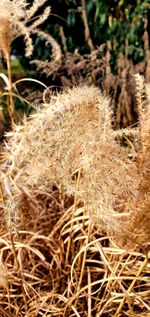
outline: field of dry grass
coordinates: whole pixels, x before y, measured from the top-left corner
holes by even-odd
[[[149,55],[146,27],[144,35],[145,62],[135,66],[126,55],[119,54],[116,75],[112,74],[110,64],[111,47],[109,42],[95,51],[89,38],[90,32],[87,27],[85,37],[92,53],[82,56],[76,51],[73,55],[64,50],[64,56],[56,40],[37,28],[46,20],[50,12],[50,7],[46,8],[40,16],[35,17],[36,12],[45,4],[46,0],[34,1],[30,7],[25,0],[0,0],[2,7],[0,14],[0,47],[6,60],[8,75],[0,73],[5,85],[0,97],[7,99],[8,112],[10,119],[11,131],[5,133],[0,151],[0,317],[139,317],[150,317],[150,161],[150,86],[146,83],[150,80]],[[31,35],[37,33],[52,45],[52,61],[34,61],[38,69],[55,78],[59,77],[62,92],[51,94],[51,89],[41,82],[27,78],[12,83],[10,56],[10,44],[21,32],[26,42],[26,55],[31,55],[33,48]],[[35,108],[31,115],[17,121],[14,104],[14,97],[29,103]],[[17,90],[18,84],[29,80],[41,85],[45,90],[42,96],[40,91],[28,92],[28,100],[22,97]],[[4,121],[2,117],[0,129],[4,130]],[[105,55],[102,59],[102,50],[105,50]],[[87,23],[85,14],[83,24]]]
[[[139,119],[138,127],[121,130],[114,130],[111,123],[110,101],[97,88],[86,86],[65,91],[51,98],[50,102],[40,109],[21,125],[16,125],[15,131],[7,133],[7,141],[1,152],[1,232],[0,241],[1,245],[0,272],[0,316],[82,316],[95,317],[102,316],[150,316],[150,284],[149,247],[150,235],[149,228],[150,222],[149,163],[150,137],[149,122],[149,86],[145,84],[143,78],[137,74],[135,79],[136,85],[136,96]],[[120,140],[122,134],[128,143],[126,148],[121,145]]]

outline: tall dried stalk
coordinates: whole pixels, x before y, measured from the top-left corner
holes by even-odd
[[[6,58],[8,75],[9,84],[8,91],[8,110],[11,122],[11,125],[13,131],[15,126],[14,123],[14,107],[13,103],[12,84],[12,76],[11,71],[10,52],[10,34],[11,30],[10,29],[9,20],[2,17],[0,19],[1,26],[0,27],[0,49],[2,50],[5,57]]]
[[[65,35],[63,26],[60,26],[59,29],[59,33],[60,35],[63,48],[64,55],[66,56],[67,54],[68,49],[67,48],[67,43]]]
[[[109,41],[107,41],[106,51],[105,62],[105,67],[106,73],[105,71],[104,87],[104,91],[105,91],[107,96],[109,95],[110,91],[111,84],[112,86],[113,84],[113,76],[111,70],[110,64],[111,52],[111,42]]]
[[[85,39],[90,49],[90,51],[93,51],[94,50],[94,46],[92,40],[89,27],[88,22],[86,10],[86,4],[85,0],[81,0],[81,5],[82,5],[80,10],[81,10],[83,21],[84,25],[84,29]]]
[[[7,68],[8,72],[8,78],[10,87],[9,88],[8,103],[8,109],[11,122],[12,131],[13,130],[15,129],[14,116],[14,107],[13,98],[12,83],[12,79],[11,66],[10,57],[10,53],[6,55]]]
[[[143,42],[144,40],[144,49],[146,61],[145,73],[145,77],[148,83],[149,81],[150,83],[150,57],[149,42],[148,26],[148,22],[146,18],[145,20],[144,27]]]

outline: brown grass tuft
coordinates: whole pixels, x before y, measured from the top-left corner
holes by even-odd
[[[43,109],[39,109],[23,126],[17,126],[16,131],[8,134],[8,138],[3,155],[3,163],[1,167],[1,204],[10,233],[6,232],[6,228],[1,228],[1,261],[8,272],[7,281],[9,287],[3,290],[3,302],[0,307],[11,315],[20,316],[71,316],[111,316],[124,316],[149,315],[149,220],[149,151],[150,147],[149,138],[149,100],[141,111],[139,128],[116,131],[112,130],[109,102],[97,88],[84,86],[74,88],[52,97],[49,103],[44,105]],[[123,134],[125,136],[132,135],[134,143],[129,142],[129,146],[125,148],[116,141],[117,136]]]
[[[32,117],[32,119],[22,128],[21,126],[11,138],[9,149],[8,161],[6,161],[7,171],[4,175],[5,188],[10,192],[9,196],[12,196],[11,211],[11,215],[14,206],[14,215],[16,215],[16,206],[19,202],[23,193],[30,197],[34,188],[38,189],[39,192],[46,191],[54,184],[61,184],[68,195],[77,195],[77,199],[82,201],[85,205],[85,208],[104,222],[106,226],[113,226],[118,227],[116,217],[114,213],[115,204],[119,204],[120,198],[125,199],[132,191],[132,175],[133,172],[136,173],[136,166],[132,166],[132,174],[130,168],[131,162],[128,160],[126,151],[116,143],[110,119],[111,115],[109,107],[109,101],[94,87],[73,88],[74,89],[52,98],[49,105]],[[126,183],[123,182],[126,177]],[[12,179],[11,183],[8,179]]]
[[[32,120],[26,123],[24,127],[19,127],[14,135],[10,134],[11,138],[6,155],[8,156],[6,162],[3,166],[4,170],[3,177],[4,197],[9,195],[9,199],[5,198],[7,202],[5,206],[7,219],[13,219],[24,205],[22,197],[26,197],[31,202],[36,201],[34,191],[43,193],[51,192],[54,185],[59,188],[60,184],[68,196],[75,196],[77,201],[81,201],[87,211],[93,217],[97,219],[101,225],[117,236],[123,235],[130,240],[132,233],[128,235],[123,229],[124,225],[131,217],[132,213],[129,208],[136,202],[141,180],[138,163],[129,159],[128,155],[132,150],[121,147],[116,141],[115,138],[116,133],[113,131],[111,123],[111,114],[109,106],[109,101],[94,87],[73,88],[74,89],[52,97],[49,105],[45,105],[45,108],[32,116]]]

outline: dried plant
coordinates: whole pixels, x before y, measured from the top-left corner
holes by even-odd
[[[145,61],[145,77],[148,83],[150,80],[150,57],[149,42],[148,27],[148,21],[149,20],[145,19],[144,28],[144,32],[143,37],[144,45]]]
[[[32,63],[36,64],[37,68],[37,70],[43,71],[48,76],[52,75],[55,72],[60,68],[61,64],[61,59],[62,55],[60,46],[59,45],[55,39],[50,35],[42,31],[37,29],[36,31],[36,29],[31,32],[34,33],[35,33],[46,40],[46,45],[50,44],[52,48],[52,60],[48,61],[48,60],[43,61],[41,60],[34,60],[30,63]]]
[[[118,105],[116,113],[116,127],[119,128],[120,128],[120,123],[122,123],[122,127],[126,127],[127,125],[128,120],[129,120],[130,126],[132,122],[132,118],[130,110],[130,99],[129,95],[127,91],[127,75],[129,71],[129,66],[128,68],[127,60],[123,54],[120,54],[119,58],[118,59],[118,80],[116,90],[117,91],[119,85],[120,87],[120,92],[118,100]],[[128,114],[128,118],[127,117]]]
[[[81,85],[85,84],[89,85],[93,84],[100,87],[105,95],[111,95],[111,105],[114,115],[114,127],[118,129],[136,125],[138,121],[137,103],[135,96],[135,80],[134,75],[137,73],[143,74],[148,81],[149,75],[149,52],[146,41],[145,50],[146,57],[144,61],[134,65],[133,64],[132,60],[128,59],[128,39],[126,39],[126,52],[124,56],[121,52],[118,56],[115,72],[115,76],[112,72],[111,67],[111,59],[112,49],[109,42],[92,51],[91,53],[82,55],[76,50],[72,53],[68,52],[67,49],[66,44],[64,44],[65,38],[65,34],[61,32],[62,44],[64,48],[64,54],[59,53],[59,55],[56,53],[59,51],[57,43],[55,56],[59,56],[55,64],[55,57],[54,59],[54,63],[50,61],[36,61],[37,69],[43,71],[47,76],[51,76],[52,84],[61,87],[72,87],[76,85]],[[55,53],[55,46],[54,51]]]
[[[111,87],[113,87],[114,76],[113,75],[111,71],[110,63],[111,53],[111,43],[112,42],[108,41],[106,47],[105,64],[105,74],[103,82],[103,89],[107,96],[109,95]]]
[[[0,106],[0,139],[2,137],[5,130],[5,122],[6,124],[5,120],[2,109]]]
[[[68,87],[72,88],[74,86],[81,85],[85,84],[90,85],[94,84],[101,85],[103,77],[104,63],[102,56],[103,45],[89,54],[81,55],[76,49],[74,53],[65,52],[65,54],[61,54],[61,62],[55,64],[60,66],[56,68],[54,63],[54,69],[51,63],[47,61],[43,62],[44,67],[42,67],[42,70],[48,77],[51,73],[53,82],[59,83],[59,86],[64,87]],[[40,65],[41,61],[37,64]]]
[[[100,237],[95,227],[90,229],[90,224],[89,217],[85,215],[84,208],[74,208],[74,204],[64,212],[63,210],[58,214],[58,209],[61,210],[62,202],[62,197],[58,198],[53,191],[53,196],[49,199],[43,196],[41,203],[41,208],[32,222],[33,226],[32,231],[28,222],[23,230],[18,230],[16,235],[14,236],[15,250],[20,269],[16,270],[14,256],[12,250],[10,238],[8,232],[1,232],[1,252],[2,274],[4,277],[3,288],[0,289],[0,312],[2,316],[7,316],[11,317],[16,315],[20,317],[24,315],[28,317],[39,315],[51,315],[55,317],[62,317],[79,316],[83,317],[95,315],[105,317],[120,316],[125,317],[138,316],[138,312],[143,317],[149,316],[149,267],[145,254],[141,252],[128,252],[112,246],[108,246],[108,237],[104,235]],[[69,239],[71,239],[71,245],[67,262],[66,255]],[[51,199],[56,201],[56,205],[51,208]],[[51,217],[53,213],[53,228],[51,228]]]
[[[86,2],[85,0],[81,0],[81,7],[78,8],[79,12],[81,12],[84,25],[84,31],[85,39],[89,48],[91,52],[94,50],[94,46],[91,38],[90,29],[88,23],[88,21],[86,9]]]
[[[139,315],[144,317],[149,315],[149,267],[148,263],[149,251],[149,136],[149,99],[148,86],[142,86],[143,80],[140,76],[136,76],[137,101],[140,121],[139,128],[116,131],[112,129],[109,102],[98,89],[91,87],[74,88],[56,96],[52,96],[50,102],[40,109],[22,126],[17,126],[16,131],[8,134],[8,139],[3,154],[3,163],[1,167],[1,203],[8,226],[15,220],[15,233],[13,237],[13,250],[10,236],[1,225],[1,260],[2,266],[7,273],[3,284],[4,290],[1,290],[0,309],[2,315],[5,311],[9,316],[14,315],[31,317],[35,315],[70,316],[85,317],[89,316],[128,317]],[[133,134],[137,147],[132,146],[127,148],[121,147],[116,140],[116,136],[122,133],[127,136]],[[147,100],[141,110],[139,102],[144,87]],[[14,218],[19,216],[19,227]],[[15,258],[19,262],[16,270]],[[133,156],[129,156],[132,151],[136,152]],[[143,87],[139,94],[139,87]],[[133,250],[137,245],[141,247]],[[122,247],[117,247],[114,242]],[[123,247],[131,250],[121,249]]]
[[[119,206],[124,207],[125,200],[129,197],[131,201],[135,199],[135,194],[137,190],[138,182],[133,186],[133,174],[136,176],[138,172],[137,166],[128,159],[127,149],[120,148],[120,145],[115,142],[115,133],[112,128],[111,121],[111,114],[107,99],[94,87],[84,87],[82,88],[74,88],[73,90],[51,98],[50,105],[42,110],[32,117],[32,121],[26,122],[22,132],[22,127],[18,127],[9,144],[8,157],[6,161],[6,170],[3,175],[3,186],[9,198],[6,204],[6,212],[8,224],[19,212],[21,207],[22,194],[32,198],[32,190],[37,189],[41,192],[49,190],[55,185],[60,184],[69,196],[76,195],[78,200],[85,204],[85,208],[89,211],[104,225],[110,229],[115,228],[116,232],[120,233],[120,226],[117,217],[124,218],[124,213],[118,215]],[[12,178],[12,182],[8,181]]]
[[[95,88],[85,88],[81,89],[76,88],[72,92],[58,96],[58,98],[53,97],[48,108],[44,109],[33,118],[33,122],[29,122],[22,133],[18,127],[10,146],[10,151],[17,151],[17,157],[12,157],[12,165],[14,169],[18,164],[19,176],[17,185],[19,197],[22,192],[26,193],[35,186],[42,190],[48,183],[48,187],[61,182],[67,192],[71,195],[77,193],[83,197],[90,206],[90,201],[94,200],[96,205],[91,207],[95,209],[99,204],[99,199],[97,200],[99,194],[95,195],[96,188],[100,186],[98,180],[100,173],[104,174],[101,182],[103,186],[103,179],[106,178],[103,191],[104,192],[108,182],[107,177],[109,166],[108,168],[105,160],[109,160],[110,153],[114,148],[115,144],[111,136],[112,132],[109,116],[108,101],[101,96]],[[99,152],[102,145],[106,148],[105,158],[99,163]],[[30,174],[29,183],[23,186],[24,180],[24,173]],[[41,144],[48,140],[48,144],[42,148],[38,154],[36,152]],[[101,166],[98,176],[94,171],[94,164]],[[76,185],[77,179],[81,172],[81,185]],[[21,168],[22,160],[24,161],[25,157],[28,158],[24,168]],[[87,186],[93,187],[92,193],[93,197],[90,197],[90,187],[87,192]],[[9,189],[10,195],[13,194],[14,189]],[[13,162],[19,157],[19,164]],[[18,145],[15,150],[13,147],[13,143]],[[107,148],[107,140],[109,134],[109,144]],[[108,205],[112,198],[108,196]],[[112,161],[113,168],[117,165]],[[31,141],[34,145],[31,151]],[[5,183],[5,187],[8,188],[10,186]],[[16,209],[16,201],[15,203],[14,210]],[[6,178],[4,182],[8,182]],[[18,203],[20,199],[18,196]],[[26,153],[22,150],[25,149]],[[33,156],[33,162],[31,159]],[[50,169],[50,175],[48,172]],[[23,143],[23,148],[21,146]]]
[[[48,17],[50,13],[50,7],[46,7],[46,8],[42,14],[33,20],[32,19],[37,11],[47,0],[38,0],[40,1],[34,0],[34,1],[31,7],[29,5],[26,0],[0,0],[1,9],[0,16],[0,21],[2,21],[0,33],[0,48],[3,49],[5,55],[6,50],[5,49],[7,46],[7,51],[12,41],[18,36],[23,35],[25,39],[26,47],[26,56],[31,56],[33,48],[32,41],[30,34],[31,31],[45,21]]]
[[[41,7],[47,0],[41,0],[39,1],[35,0],[30,7],[26,0],[0,0],[1,11],[0,12],[0,48],[3,52],[7,62],[8,76],[9,80],[8,101],[8,110],[11,121],[11,125],[13,130],[15,129],[14,116],[13,94],[12,89],[12,80],[10,58],[10,46],[14,39],[21,35],[25,36],[24,37],[26,46],[25,50],[26,56],[30,56],[32,54],[33,48],[31,36],[30,37],[31,32],[47,19],[50,13],[50,6],[46,7],[46,8],[42,14],[32,21],[32,19],[39,7]]]
[[[149,90],[149,86],[144,84],[144,78],[138,74],[135,76],[136,82],[136,92],[137,106],[139,117],[139,134],[137,154],[137,165],[139,173],[139,178],[140,182],[136,199],[134,203],[130,205],[131,217],[130,222],[129,220],[126,229],[128,232],[132,232],[133,236],[132,237],[133,241],[132,242],[136,244],[142,245],[144,243],[149,242],[150,238],[150,233],[149,229],[150,223],[150,129],[149,125],[150,121],[150,105]]]

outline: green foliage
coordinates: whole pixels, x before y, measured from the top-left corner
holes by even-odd
[[[17,59],[15,59],[11,61],[12,73],[13,77],[21,76],[25,76],[25,72],[23,68],[19,62],[19,60]],[[3,73],[7,75],[7,69],[5,69],[0,63],[0,73]]]
[[[91,23],[93,26],[92,33],[94,41],[97,44],[105,42],[109,39],[112,43],[112,47],[114,51],[118,53],[120,52],[125,53],[126,40],[128,39],[128,55],[132,58],[134,62],[139,62],[144,56],[142,36],[144,31],[144,21],[148,14],[148,10],[150,6],[147,0],[143,1],[139,0],[135,1],[125,0],[114,1],[110,1],[94,0],[95,12],[93,22],[95,23]]]

